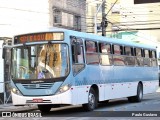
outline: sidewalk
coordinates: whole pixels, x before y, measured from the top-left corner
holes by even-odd
[[[2,112],[6,112],[4,111],[9,112],[15,112],[22,111],[20,112],[27,111],[34,110],[38,109],[36,105],[31,105],[19,106],[15,106],[11,103],[7,104],[0,104],[0,114]]]

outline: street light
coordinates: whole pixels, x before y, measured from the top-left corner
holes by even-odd
[[[99,11],[102,6],[102,4],[103,4],[105,0],[103,0],[101,4],[99,6],[95,14],[94,19],[94,33],[97,34],[97,22],[96,24],[97,20],[97,15]]]

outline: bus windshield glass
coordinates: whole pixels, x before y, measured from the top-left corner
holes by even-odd
[[[55,78],[62,77],[66,76],[69,72],[69,62],[68,49],[68,45],[66,44],[50,44],[37,45],[25,46],[16,47],[12,49],[12,60],[11,73],[12,79],[19,80],[25,79],[29,80],[36,79],[50,79]]]

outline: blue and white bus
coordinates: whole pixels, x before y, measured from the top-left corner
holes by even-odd
[[[158,78],[158,69],[156,53],[156,47],[111,38],[108,38],[96,35],[62,29],[53,29],[55,28],[37,32],[18,35],[14,36],[13,41],[11,61],[11,77],[12,95],[13,105],[19,105],[36,104],[41,112],[48,112],[55,105],[81,105],[88,111],[94,110],[97,106],[98,102],[105,101],[118,98],[127,97],[130,102],[139,102],[143,99],[143,94],[152,93],[157,90],[159,81]]]

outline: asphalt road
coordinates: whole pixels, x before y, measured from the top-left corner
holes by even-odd
[[[114,100],[110,100],[109,103],[100,103],[98,108],[91,112],[87,112],[81,107],[83,106],[71,106],[56,108],[52,108],[50,112],[45,114],[42,114],[43,117],[65,117],[68,119],[66,120],[71,119],[74,117],[154,117],[155,119],[156,115],[160,117],[160,93],[153,93],[155,94],[150,94],[144,95],[143,101],[139,103],[129,103],[127,99],[127,98],[118,99]],[[35,110],[31,112],[39,112],[39,110]]]
[[[137,119],[154,120],[152,119],[159,120],[160,118],[160,92],[158,92],[156,93],[144,95],[143,101],[139,103],[129,103],[127,99],[127,98],[118,99],[114,100],[110,100],[109,103],[100,103],[98,108],[91,112],[87,112],[81,107],[83,106],[69,106],[57,108],[52,108],[50,112],[45,114],[41,114],[39,110],[25,111],[22,112],[20,111],[16,113],[38,113],[42,115],[42,117],[40,118],[28,118],[31,119],[36,119],[57,120],[75,120],[73,119],[80,120],[95,120],[99,119],[114,120],[122,120],[126,119],[133,120]],[[16,120],[18,118],[14,117],[16,118],[12,118],[13,120],[15,119]]]

